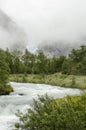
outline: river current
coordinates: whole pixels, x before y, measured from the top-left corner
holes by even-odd
[[[0,130],[11,130],[15,127],[13,127],[16,121],[18,120],[16,116],[15,115],[15,114],[17,110],[22,110],[20,111],[25,112],[28,107],[30,107],[30,106],[32,102],[33,98],[37,98],[37,95],[42,95],[47,93],[50,96],[54,96],[52,97],[57,98],[62,97],[66,95],[71,95],[80,94],[80,90],[76,89],[69,88],[65,88],[61,87],[48,85],[42,84],[38,84],[22,83],[16,83],[12,82],[10,83],[14,89],[14,92],[7,96],[0,96]]]

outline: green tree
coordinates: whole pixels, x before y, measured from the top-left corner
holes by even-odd
[[[5,54],[3,50],[0,50],[0,95],[4,94],[8,94],[12,91],[13,91],[12,87],[8,85],[7,86],[9,74],[9,68],[7,63],[5,59]]]
[[[33,67],[35,64],[35,55],[30,53],[26,48],[24,55],[22,57],[23,63],[24,61],[25,69],[25,73],[34,73],[34,67]]]
[[[62,73],[65,74],[71,74],[71,70],[72,64],[70,60],[69,59],[65,59],[62,65]]]
[[[66,57],[64,56],[60,56],[59,58],[57,57],[53,57],[52,59],[52,63],[53,67],[52,65],[52,70],[50,70],[54,73],[59,72],[61,72],[62,67],[64,60],[65,62]]]
[[[84,45],[82,45],[79,49],[75,50],[75,49],[72,50],[70,55],[69,56],[70,61],[71,60],[73,64],[72,65],[71,72],[73,72],[73,74],[84,75],[86,75],[86,46]],[[75,71],[72,71],[73,70]]]
[[[47,59],[43,52],[39,52],[38,56],[37,57],[36,62],[34,68],[34,69],[36,72],[37,73],[42,74],[47,73]]]

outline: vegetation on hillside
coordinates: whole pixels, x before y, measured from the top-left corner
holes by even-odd
[[[15,124],[16,130],[86,130],[86,93],[85,93],[80,96],[68,96],[61,99],[57,99],[55,100],[46,95],[44,96],[39,96],[37,100],[35,100],[34,98],[32,107],[28,109],[26,113],[24,114],[20,112],[17,113],[17,115],[19,118],[19,122],[18,122]]]
[[[8,94],[13,91],[12,87],[8,84],[9,70],[8,64],[7,63],[5,59],[5,56],[2,50],[0,50],[0,95]]]
[[[75,75],[86,75],[86,46],[82,45],[84,46],[82,46],[78,49],[77,50],[73,49],[69,55],[68,57],[63,56],[57,57],[59,56],[50,58],[45,56],[43,52],[39,52],[38,54],[32,54],[26,49],[24,53],[20,51],[14,50],[16,51],[12,51],[12,52],[7,49],[6,51],[2,50],[1,51],[3,52],[5,61],[8,66],[10,70],[10,73],[13,74],[43,74],[41,75],[46,74],[53,74],[59,72],[64,73],[62,74]]]
[[[62,74],[75,75],[86,75],[86,46],[81,46],[80,48],[76,50],[74,48],[71,52],[68,57],[63,56],[57,57],[59,56],[50,58],[45,56],[43,52],[39,52],[38,54],[32,54],[26,49],[24,53],[20,51],[12,51],[12,52],[7,49],[6,51],[2,50],[0,51],[3,51],[5,58],[5,60],[8,65],[10,69],[10,73],[13,74],[43,74],[41,75],[46,74],[53,74],[59,72],[64,73]]]

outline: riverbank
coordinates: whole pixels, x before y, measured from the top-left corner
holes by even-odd
[[[13,86],[7,85],[2,86],[4,85],[0,85],[0,96],[3,95],[8,95],[12,92],[14,91],[12,87]]]
[[[58,86],[66,87],[69,88],[73,88],[86,89],[86,76],[82,76],[68,75],[63,74],[59,73],[54,73],[56,74],[46,75],[38,75],[32,74],[26,75],[18,74],[10,75],[10,76],[9,80],[14,82],[18,82],[33,83],[38,83],[43,84],[41,83],[48,84]]]

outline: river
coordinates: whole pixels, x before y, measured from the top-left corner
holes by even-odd
[[[22,112],[26,111],[27,108],[30,107],[31,102],[32,104],[32,99],[35,98],[37,98],[37,95],[42,95],[47,93],[49,95],[54,97],[55,98],[64,97],[62,96],[69,95],[80,94],[80,90],[77,89],[67,88],[60,87],[48,85],[42,84],[38,84],[22,83],[16,83],[12,82],[10,83],[14,89],[14,92],[7,96],[0,96],[0,130],[12,130],[15,122],[18,120],[16,116],[15,115],[15,114],[18,109],[22,111]]]

